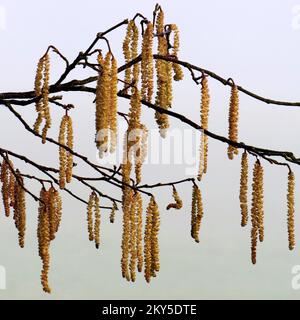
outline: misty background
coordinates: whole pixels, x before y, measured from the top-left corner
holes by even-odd
[[[170,186],[153,190],[160,205],[161,219],[160,244],[161,272],[147,285],[142,274],[138,275],[136,283],[128,283],[122,278],[120,269],[122,222],[122,211],[117,212],[115,225],[108,222],[109,211],[102,210],[102,244],[99,251],[88,241],[85,205],[64,194],[62,224],[55,240],[51,244],[51,263],[49,279],[53,294],[44,294],[40,284],[41,261],[38,255],[36,234],[37,218],[37,204],[27,195],[27,228],[25,249],[18,248],[17,235],[12,218],[6,219],[2,208],[0,212],[0,264],[7,269],[7,290],[0,290],[0,299],[254,299],[300,299],[300,291],[292,288],[292,266],[300,264],[299,241],[300,224],[299,167],[292,166],[296,176],[296,210],[295,214],[296,246],[292,253],[288,249],[286,215],[287,168],[262,162],[265,170],[265,241],[258,245],[257,266],[252,266],[250,258],[250,224],[245,228],[240,227],[239,191],[240,155],[230,162],[227,157],[227,145],[209,138],[208,173],[200,184],[205,210],[200,233],[200,244],[195,243],[190,236],[190,210],[192,185],[188,182],[177,187],[185,206],[179,211],[166,211],[165,207],[172,199]],[[167,23],[177,23],[181,38],[180,59],[215,72],[225,78],[232,77],[236,83],[262,96],[279,100],[300,101],[299,82],[300,32],[299,1],[286,0],[244,1],[161,1]],[[151,19],[156,1],[54,1],[49,2],[0,0],[1,16],[4,20],[0,23],[0,92],[32,90],[37,62],[50,44],[54,45],[71,61],[91,43],[97,33],[105,30],[126,18],[132,18],[138,11]],[[300,156],[299,131],[299,108],[264,104],[240,93],[239,140],[248,144],[272,149],[292,151],[296,156]],[[21,123],[1,105],[0,146],[24,155],[42,164],[58,167],[58,149],[50,144],[42,145],[39,139],[24,130]],[[145,164],[143,172],[143,183],[169,182],[192,176],[197,167],[199,136],[195,132],[185,144],[172,141],[168,149],[168,140],[161,142],[161,150],[170,150],[171,159],[183,153],[187,144],[191,151],[182,164]],[[75,142],[74,149],[87,156],[93,162],[97,161],[94,139],[94,124],[95,108],[92,95],[85,93],[65,93],[63,102],[72,103],[77,107],[70,112],[74,125]],[[184,81],[174,84],[173,110],[183,114],[196,122],[200,122],[200,89],[186,71]],[[230,89],[209,77],[211,99],[209,130],[226,137],[228,128],[228,110]],[[117,59],[123,65],[122,46],[126,25],[107,35]],[[57,139],[59,123],[64,111],[51,104],[53,123],[49,136]],[[51,57],[51,83],[55,81],[66,65],[52,52]],[[35,119],[34,105],[16,108],[31,125]],[[155,129],[154,112],[143,105],[143,122]],[[120,191],[103,182],[94,184],[105,193],[120,198]],[[67,80],[84,78],[96,72],[78,67]],[[76,159],[78,165],[74,173],[90,176],[94,174],[85,164]],[[75,182],[68,187],[87,199],[90,191]],[[170,127],[178,132],[190,132],[190,128],[174,118]],[[42,175],[31,167],[12,159],[21,172]],[[37,182],[26,181],[26,185],[38,194],[40,186]],[[119,111],[128,111],[128,101],[119,99]],[[106,51],[105,43],[100,41],[98,46]],[[153,145],[149,153],[157,152]],[[104,198],[101,204],[110,205]],[[250,169],[254,162],[251,158]],[[145,196],[144,207],[148,200]]]

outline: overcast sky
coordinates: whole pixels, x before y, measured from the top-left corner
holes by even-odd
[[[54,293],[50,296],[43,293],[40,284],[41,261],[38,256],[36,235],[37,205],[28,197],[26,248],[20,250],[17,245],[17,233],[11,219],[5,219],[2,209],[0,219],[0,264],[7,269],[7,290],[0,290],[0,299],[143,299],[280,298],[299,299],[300,292],[292,288],[292,266],[300,264],[299,244],[299,185],[300,170],[293,166],[296,176],[296,247],[293,253],[288,250],[286,219],[286,203],[287,169],[262,162],[265,169],[265,242],[258,245],[258,261],[256,267],[250,264],[250,226],[241,229],[238,194],[240,165],[240,156],[233,161],[227,159],[226,146],[220,142],[209,139],[208,173],[201,184],[205,210],[199,245],[190,238],[190,218],[191,184],[181,185],[178,190],[184,202],[184,208],[178,212],[164,210],[171,199],[171,188],[162,188],[156,191],[162,217],[160,237],[161,253],[161,271],[149,286],[140,274],[135,284],[127,283],[120,275],[121,212],[117,213],[115,225],[109,223],[107,210],[102,212],[102,247],[98,252],[88,240],[85,206],[68,196],[63,197],[63,221],[56,240],[51,244],[50,284]],[[263,96],[280,100],[300,101],[299,85],[300,81],[300,1],[260,0],[246,1],[231,0],[223,1],[161,1],[167,23],[177,23],[181,37],[180,59],[210,70],[226,78],[232,77],[236,83]],[[150,18],[156,1],[66,1],[0,0],[0,92],[32,90],[37,61],[49,44],[55,45],[70,60],[89,45],[97,33],[139,12]],[[264,104],[240,93],[240,141],[262,147],[292,151],[300,157],[299,131],[299,109]],[[172,120],[170,134],[176,142],[168,149],[168,139],[159,145],[173,159],[185,153],[182,163],[150,163],[144,166],[143,182],[166,182],[192,176],[197,168],[197,162],[194,158],[197,152],[199,136],[177,120]],[[37,161],[57,167],[59,158],[55,147],[42,144],[23,129],[15,118],[1,107],[0,146],[26,155]],[[72,112],[75,134],[75,149],[88,156],[91,161],[97,161],[94,143],[94,111],[93,96],[84,93],[64,95],[64,102],[76,104],[76,109]],[[200,91],[186,71],[184,82],[174,84],[174,97],[173,110],[199,122]],[[230,89],[212,79],[208,79],[212,98],[209,125],[211,131],[226,136],[229,95]],[[122,45],[126,28],[121,28],[108,35],[113,51],[122,65]],[[52,54],[51,82],[55,80],[64,67],[63,63]],[[56,139],[62,111],[52,106],[54,122],[49,134]],[[31,124],[35,116],[33,106],[17,108]],[[120,192],[101,181],[96,187],[120,199]],[[151,128],[155,127],[153,112],[144,107],[143,120]],[[68,79],[81,78],[95,73],[79,68]],[[79,162],[75,173],[90,176],[93,172]],[[88,190],[75,184],[70,187],[84,197],[88,197]],[[15,165],[25,172],[36,173],[32,168],[15,161]],[[150,146],[150,156],[156,156],[159,151],[156,142]],[[127,112],[128,101],[120,101],[119,110]],[[35,193],[39,192],[39,184],[26,182]],[[100,43],[102,49],[106,44]]]

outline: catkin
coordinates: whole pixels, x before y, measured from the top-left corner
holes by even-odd
[[[152,195],[147,208],[146,220],[144,236],[144,255],[145,269],[144,273],[146,281],[149,283],[151,279],[151,277],[155,277],[157,272],[160,270],[159,254],[159,250],[158,235],[160,227],[160,216],[157,204],[154,197]]]
[[[42,92],[42,82],[43,76],[44,62],[45,60],[43,56],[42,58],[40,58],[38,63],[37,68],[34,85],[35,96],[37,97],[41,96]],[[38,99],[36,102],[36,111],[38,115],[36,121],[34,125],[34,131],[39,132],[39,129],[43,119],[43,109],[42,111],[43,106],[42,99]]]
[[[172,55],[174,57],[177,59],[180,45],[179,34],[179,30],[176,24],[171,24],[170,27],[171,29],[174,33],[174,39]],[[184,76],[181,66],[177,63],[173,62],[172,65],[172,66],[174,74],[173,80],[178,81],[182,80]]]
[[[288,211],[287,220],[288,234],[288,238],[289,250],[293,250],[295,246],[295,241],[294,220],[294,214],[295,210],[294,207],[295,199],[294,201],[295,193],[295,177],[293,172],[289,170],[288,177],[288,184],[287,203]]]
[[[229,124],[228,137],[230,141],[237,142],[238,140],[238,128],[239,108],[239,104],[238,89],[237,87],[234,83],[231,89],[231,94],[229,112]],[[227,154],[228,152],[228,157],[229,159],[233,159],[234,155],[238,155],[238,150],[237,148],[230,145],[229,144]]]
[[[118,90],[117,86],[118,82],[118,68],[116,59],[112,56],[111,65],[111,76],[110,107],[110,112],[109,116],[110,120],[109,122],[110,128],[110,153],[112,153],[116,150],[117,138],[117,113],[118,109],[117,104],[117,94]]]
[[[142,86],[141,91],[142,99],[148,102],[151,102],[153,94],[153,38],[153,27],[152,23],[149,22],[143,37],[142,47],[142,51],[141,56],[142,56],[141,67],[141,72]]]
[[[118,211],[118,209],[117,205],[114,201],[113,204],[109,218],[110,222],[110,223],[114,223],[115,221],[115,214],[117,209]]]
[[[88,203],[87,208],[87,221],[88,233],[88,237],[90,241],[94,241],[95,243],[96,248],[98,249],[100,245],[100,228],[101,222],[100,203],[99,198],[93,190],[91,194],[90,194]],[[93,217],[93,211],[94,213],[94,220]]]
[[[130,237],[129,241],[130,259],[129,267],[130,273],[130,280],[134,283],[136,279],[136,275],[137,255],[137,214],[136,216],[137,208],[137,197],[135,193],[134,195],[131,203],[130,210]]]
[[[258,172],[258,182],[257,180],[258,186],[257,185],[258,191],[257,207],[258,213],[258,221],[259,241],[262,242],[263,242],[264,238],[264,207],[263,209],[264,203],[264,197],[263,178],[263,168],[261,164],[262,163],[259,163]]]
[[[155,103],[163,109],[167,109],[171,107],[172,99],[172,63],[170,62],[159,59],[156,59],[155,63],[157,78],[157,90],[156,99]],[[157,16],[156,25],[156,33],[158,36],[158,54],[164,56],[168,55],[168,45],[167,40],[164,34],[164,14],[162,10],[160,10]],[[159,128],[160,134],[163,138],[166,137],[167,130],[169,126],[169,122],[168,115],[157,112],[155,112],[155,118]]]
[[[138,193],[136,194],[137,200],[136,198],[137,205],[136,209],[137,219],[137,227],[136,225],[137,231],[136,229],[137,235],[136,243],[137,257],[137,268],[139,272],[142,272],[143,264],[143,249],[142,245],[143,237],[142,231],[143,225],[142,217],[143,213],[143,207],[142,198],[140,193]]]
[[[240,187],[240,192],[239,197],[240,201],[241,217],[241,226],[243,227],[247,225],[248,217],[248,201],[247,197],[248,187],[248,158],[246,150],[245,150],[242,155],[241,166]]]
[[[110,112],[112,104],[111,103],[111,84],[112,86],[111,77],[111,53],[108,51],[103,62],[101,61],[102,57],[99,53],[98,62],[103,66],[101,74],[99,73],[96,90],[96,144],[98,148],[100,157],[101,159],[108,150],[108,133],[110,125]]]
[[[44,82],[42,90],[43,115],[45,120],[45,122],[44,127],[42,131],[42,143],[45,143],[48,129],[51,127],[51,118],[49,104],[49,87],[50,67],[50,58],[49,54],[46,54],[44,62],[44,71],[43,78]]]
[[[64,189],[66,182],[70,183],[72,178],[73,160],[73,156],[71,152],[68,151],[64,148],[60,146],[59,149],[59,184],[61,189]],[[72,150],[73,148],[73,135],[72,120],[69,115],[64,115],[61,121],[59,135],[58,140],[61,145],[66,146]]]
[[[15,223],[15,225],[18,231],[19,246],[24,249],[25,241],[26,219],[26,209],[25,196],[24,183],[23,179],[18,170],[16,170],[16,180],[14,194],[14,200],[15,198],[14,207],[14,216],[13,216]]]
[[[5,214],[8,218],[10,214],[10,192],[9,181],[10,171],[9,166],[6,160],[3,160],[3,161],[1,165],[1,172],[2,192],[2,196],[5,213]]]
[[[200,156],[200,160],[198,178],[199,182],[202,178],[203,174],[207,172],[207,166],[208,160],[207,162],[208,152],[208,138],[203,131],[208,129],[208,122],[209,110],[210,98],[208,84],[207,76],[205,75],[204,74],[201,83],[201,109],[200,113],[201,117],[201,126],[202,130],[201,135]]]
[[[191,221],[191,235],[193,239],[197,242],[199,242],[200,241],[199,236],[200,229],[203,215],[203,208],[201,192],[197,185],[193,185],[192,200]]]
[[[171,203],[165,208],[168,210],[172,208],[177,209],[181,209],[183,205],[183,203],[175,187],[173,185],[173,191],[172,195],[174,199],[175,203]]]
[[[259,171],[260,163],[258,159],[255,163],[253,170],[252,194],[252,198],[251,217],[252,228],[251,231],[251,258],[252,264],[256,264],[257,241],[257,240],[259,229],[259,203],[258,205],[259,199]]]

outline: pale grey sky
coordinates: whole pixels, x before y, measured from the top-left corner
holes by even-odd
[[[191,185],[177,187],[184,201],[184,208],[179,212],[166,212],[164,208],[171,198],[170,188],[157,190],[162,219],[160,238],[161,250],[161,272],[149,285],[139,276],[135,284],[128,283],[121,278],[120,270],[121,212],[113,226],[109,224],[107,213],[103,212],[103,247],[97,252],[87,239],[85,206],[65,196],[62,226],[51,248],[50,283],[54,293],[50,296],[42,292],[39,278],[41,263],[37,253],[36,226],[37,206],[28,198],[28,218],[26,246],[22,251],[17,245],[17,234],[12,221],[5,219],[1,209],[0,224],[0,262],[7,270],[7,291],[0,290],[0,299],[72,299],[136,299],[281,298],[299,299],[300,291],[291,289],[292,267],[300,263],[299,244],[293,252],[288,251],[286,224],[286,168],[263,163],[265,171],[265,242],[258,247],[258,263],[253,267],[250,262],[250,228],[241,228],[238,196],[240,157],[232,161],[227,160],[225,145],[209,139],[209,172],[201,184],[205,207],[200,244],[193,243],[189,233]],[[300,1],[266,0],[262,1],[214,0],[210,1],[161,1],[168,22],[177,24],[181,34],[180,58],[215,72],[225,78],[231,77],[239,84],[263,96],[283,100],[300,101],[299,85],[300,27],[297,16]],[[0,17],[6,17],[0,24],[1,61],[0,92],[31,90],[37,61],[49,44],[55,45],[71,60],[93,40],[95,34],[138,12],[150,17],[156,1],[54,1],[49,2],[0,0]],[[266,105],[240,93],[240,140],[258,146],[293,151],[297,157],[300,153],[298,116],[300,111],[296,108]],[[1,108],[1,126],[0,145],[27,155],[45,164],[57,165],[57,150],[49,145],[42,146],[37,139],[27,134],[9,112]],[[75,148],[88,156],[92,161],[96,161],[94,142],[94,107],[91,96],[86,94],[65,94],[65,101],[77,105],[73,114],[75,127]],[[210,130],[222,135],[227,135],[227,122],[229,89],[209,78],[212,99],[209,123]],[[174,110],[198,121],[200,96],[199,90],[186,72],[185,80],[174,85]],[[187,175],[186,165],[145,165],[144,182],[179,180]],[[122,62],[121,47],[125,29],[119,29],[109,35],[114,53]],[[299,238],[299,184],[300,170],[295,167],[296,181],[296,242]],[[50,79],[55,80],[64,66],[58,59],[53,57],[53,72]],[[26,119],[32,122],[35,116],[32,107],[17,107]],[[61,112],[57,110],[50,136],[56,137]],[[144,120],[153,127],[153,111],[144,109]],[[120,197],[119,192],[105,184],[97,185],[106,192]],[[92,73],[78,69],[68,79],[82,77]],[[74,183],[73,189],[87,198],[89,191]],[[174,119],[171,126],[179,130],[187,127]],[[120,101],[120,110],[126,110],[128,101]],[[30,168],[16,162],[25,172],[32,172]],[[37,193],[39,186],[31,182],[29,186]],[[79,173],[92,174],[85,166]]]

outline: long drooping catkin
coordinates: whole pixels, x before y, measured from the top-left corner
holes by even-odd
[[[101,222],[100,203],[99,198],[93,190],[91,194],[90,194],[88,203],[87,208],[87,221],[88,233],[88,237],[90,241],[94,241],[95,243],[96,248],[98,249],[100,245],[100,228]],[[93,217],[93,211],[94,213],[94,220]]]
[[[171,24],[170,27],[171,29],[174,33],[174,41],[173,45],[172,56],[178,58],[179,49],[180,45],[179,34],[179,30],[176,24]],[[181,66],[177,63],[174,63],[173,61],[172,66],[174,74],[173,80],[178,81],[182,80],[184,76]]]
[[[204,132],[204,130],[208,130],[208,122],[209,110],[210,98],[208,84],[207,76],[203,75],[201,83],[202,87],[201,88],[201,109],[200,113],[201,117],[201,126],[202,130],[201,134],[200,157],[199,171],[198,176],[198,180],[200,181],[203,175],[203,174],[207,172],[207,167],[208,145],[208,139]]]
[[[96,90],[96,144],[99,150],[99,155],[101,159],[108,150],[108,142],[110,123],[111,98],[112,98],[111,91],[111,84],[112,86],[111,77],[111,60],[112,56],[110,52],[108,52],[105,57],[104,62],[100,53],[98,56],[98,61],[101,66],[102,62],[102,73],[99,72]]]
[[[42,58],[40,58],[38,63],[37,68],[34,85],[35,96],[37,97],[41,96],[42,92],[42,82],[43,76],[44,62],[45,60],[43,56]],[[36,121],[34,125],[34,130],[39,133],[40,126],[42,122],[43,118],[43,106],[42,99],[38,99],[36,102],[36,107],[37,117]]]
[[[293,250],[295,246],[295,240],[294,221],[294,216],[295,208],[294,210],[295,198],[294,200],[295,194],[295,178],[294,173],[290,170],[288,174],[288,184],[287,203],[288,211],[287,220],[288,236],[289,250]]]
[[[156,59],[155,63],[157,78],[157,85],[156,104],[162,108],[167,109],[171,107],[172,97],[172,63],[170,62],[159,59]],[[164,14],[162,10],[160,10],[157,16],[156,25],[156,33],[158,36],[158,54],[164,56],[168,54],[168,45],[167,40],[164,33]],[[155,117],[162,137],[166,137],[166,133],[169,126],[169,121],[167,115],[156,112]]]
[[[137,26],[135,24],[134,20],[130,20],[128,24],[127,29],[126,35],[123,44],[123,52],[125,59],[125,63],[129,63],[131,60],[135,59],[138,55],[138,39],[139,35]],[[128,88],[130,84],[135,84],[136,86],[138,82],[139,72],[139,64],[135,64],[133,67],[125,69],[125,76],[124,83],[125,81],[124,89],[126,93],[128,92]]]
[[[25,197],[24,182],[22,177],[19,171],[17,169],[16,172],[16,180],[14,194],[14,216],[13,216],[15,223],[15,225],[18,231],[19,247],[23,248],[25,244],[25,240],[26,220],[26,206]]]
[[[134,194],[130,207],[130,237],[129,241],[130,261],[129,265],[130,275],[130,280],[135,283],[136,278],[136,274],[137,254],[137,218],[136,214],[137,210],[137,199],[136,194]]]
[[[113,204],[109,218],[110,222],[110,223],[114,223],[115,221],[115,214],[117,209],[118,211],[118,209],[117,205],[114,201]]]
[[[158,235],[160,227],[160,216],[157,204],[154,197],[152,195],[147,208],[146,215],[146,221],[144,235],[144,247],[145,277],[146,281],[150,283],[151,277],[156,277],[156,271],[157,273],[160,269],[159,254],[159,250]]]
[[[44,59],[44,71],[43,78],[44,84],[43,82],[42,92],[43,114],[45,121],[44,127],[42,131],[42,143],[45,143],[48,130],[51,126],[51,118],[49,104],[49,88],[50,68],[50,58],[49,54],[46,54]]]
[[[64,147],[59,147],[59,180],[60,188],[64,190],[66,182],[70,183],[72,178],[73,160],[73,156],[71,152],[67,151]],[[58,140],[60,144],[66,146],[72,150],[73,148],[73,135],[72,120],[69,115],[64,115],[61,121],[59,135]]]
[[[152,23],[149,22],[143,37],[142,47],[142,51],[141,56],[142,56],[141,67],[141,72],[142,86],[141,91],[142,99],[151,102],[153,94],[153,53],[152,49],[153,45],[153,27]]]
[[[240,187],[240,192],[239,197],[240,201],[241,217],[241,226],[243,227],[247,225],[248,217],[248,199],[247,195],[248,189],[248,158],[246,150],[245,150],[242,155],[241,166]]]
[[[239,108],[239,103],[238,90],[237,86],[233,83],[231,90],[230,104],[229,111],[229,125],[228,136],[229,140],[236,142],[238,141],[238,128]],[[228,155],[229,159],[233,159],[234,155],[238,155],[238,150],[237,148],[230,145],[228,147]]]
[[[259,240],[261,242],[263,242],[264,238],[264,196],[263,177],[263,168],[261,164],[262,163],[259,163],[258,170],[258,178],[257,185],[258,183],[257,189],[258,195],[257,202],[258,218],[258,222]]]
[[[203,208],[201,192],[198,186],[194,185],[193,187],[192,198],[191,221],[191,235],[193,239],[197,242],[199,242],[200,241],[199,236],[200,229],[203,215]]]
[[[256,264],[257,241],[257,240],[259,228],[259,171],[260,163],[258,159],[255,163],[253,170],[252,194],[252,198],[251,217],[252,228],[251,231],[251,258],[252,264]]]
[[[118,71],[117,60],[113,57],[112,56],[111,65],[111,72],[110,76],[111,80],[110,103],[110,107],[109,111],[110,111],[109,117],[110,121],[109,120],[110,130],[110,153],[112,153],[116,150],[117,140],[117,114],[118,110],[117,103],[117,98],[118,86],[117,88],[118,80],[118,75],[117,77]]]
[[[181,209],[183,205],[183,203],[174,185],[172,188],[173,192],[172,195],[174,199],[175,203],[171,203],[165,208],[168,210],[172,208],[177,209]]]
[[[8,218],[10,214],[10,193],[9,182],[10,170],[6,160],[3,160],[2,164],[1,165],[1,172],[2,192],[2,196],[5,213],[5,214]]]
[[[143,225],[142,217],[143,213],[143,207],[142,198],[140,193],[138,193],[136,194],[137,200],[136,198],[137,204],[136,210],[137,218],[137,227],[136,225],[137,233],[136,245],[137,255],[137,268],[139,272],[141,272],[143,267],[143,246],[142,248],[143,235],[142,231]]]
[[[50,235],[50,239],[51,241],[55,239],[55,235],[59,228],[60,222],[61,222],[62,210],[62,201],[59,192],[52,186],[49,190],[49,217]]]

